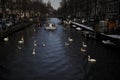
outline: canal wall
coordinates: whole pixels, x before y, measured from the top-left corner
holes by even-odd
[[[4,29],[0,28],[0,38],[2,38],[8,36],[8,35],[13,33],[14,32],[18,31],[27,27],[28,27],[28,26],[33,24],[34,23],[29,21],[27,22],[23,22],[13,26],[7,27],[7,28],[3,30]]]
[[[98,42],[102,43],[103,40],[107,40],[106,41],[108,40],[113,43],[117,46],[120,47],[120,35],[118,34],[107,34],[105,33],[97,32],[90,27],[87,26],[76,22],[71,22],[72,25],[76,25],[76,26],[80,27],[85,30],[88,31],[92,32],[92,35],[90,36],[95,36],[95,40]]]

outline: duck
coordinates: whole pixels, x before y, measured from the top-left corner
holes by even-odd
[[[88,61],[92,63],[95,63],[97,61],[95,59],[91,59],[89,54],[88,57]]]
[[[72,42],[74,40],[72,38],[68,37],[68,41]]]
[[[5,42],[9,41],[9,39],[7,36],[5,39],[4,37],[4,41],[7,41]]]
[[[88,46],[84,43],[86,42],[82,42],[82,46],[85,48]]]
[[[86,50],[82,48],[81,49],[80,48],[81,52],[86,52]]]

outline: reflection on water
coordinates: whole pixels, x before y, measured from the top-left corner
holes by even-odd
[[[69,46],[70,44],[67,42],[65,42],[65,46]]]
[[[20,40],[18,40],[18,49],[21,50],[24,46],[24,38],[22,34],[22,38],[21,36]]]
[[[18,44],[18,49],[21,50],[23,48],[19,45]]]

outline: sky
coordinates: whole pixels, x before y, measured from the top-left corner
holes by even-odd
[[[60,4],[61,0],[44,0],[42,1],[46,2],[50,1],[52,6],[53,6],[54,9],[58,9],[60,6]]]

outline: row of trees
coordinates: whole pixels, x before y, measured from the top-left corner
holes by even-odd
[[[49,6],[41,0],[0,0],[0,7],[1,11],[0,12],[5,15],[6,14],[17,14],[23,16],[21,15],[28,16],[43,15],[44,15],[49,12],[50,9],[48,9],[52,7],[50,6]]]
[[[105,17],[105,14],[107,10],[107,0],[62,0],[61,5],[61,6],[58,10],[58,14],[61,15],[62,13],[62,16],[67,16],[71,15],[69,16],[80,17],[86,17],[87,18],[99,15],[100,18],[101,16],[101,18]]]

